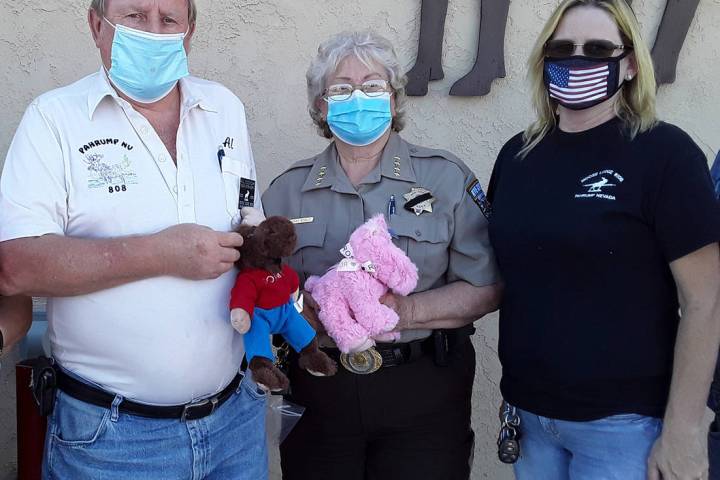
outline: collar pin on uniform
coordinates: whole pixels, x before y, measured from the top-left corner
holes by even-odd
[[[323,181],[326,174],[327,167],[326,166],[322,166],[318,172],[318,176],[316,180],[316,186],[319,186]]]

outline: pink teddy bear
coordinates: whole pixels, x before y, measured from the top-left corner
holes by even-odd
[[[386,305],[380,303],[379,299],[389,290],[398,295],[407,295],[415,289],[418,279],[417,268],[401,249],[394,245],[383,215],[378,214],[353,231],[348,244],[340,251],[345,258],[321,277],[313,276],[306,280],[305,289],[313,296],[320,308],[318,316],[330,336],[343,353],[358,352],[372,347],[376,341],[390,342],[399,339],[399,333],[393,331],[399,319],[397,313]]]

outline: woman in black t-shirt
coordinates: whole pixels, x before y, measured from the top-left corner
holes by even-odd
[[[521,457],[515,468],[518,480],[598,479],[701,478],[708,466],[702,449],[705,405],[720,337],[718,294],[720,290],[720,210],[716,202],[704,154],[683,130],[655,119],[655,81],[650,53],[640,36],[636,18],[624,0],[566,0],[550,18],[529,60],[538,120],[504,146],[496,163],[488,190],[493,209],[489,232],[506,285],[500,316],[500,357],[503,367],[501,389],[506,402],[517,408],[522,422]]]

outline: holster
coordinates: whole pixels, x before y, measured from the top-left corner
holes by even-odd
[[[442,367],[448,366],[454,350],[458,345],[468,337],[475,333],[475,328],[471,325],[467,325],[458,329],[446,330],[434,330],[432,334],[434,345],[434,360],[436,365]]]
[[[23,364],[30,367],[32,371],[30,383],[29,387],[31,390],[40,416],[45,417],[51,414],[53,410],[56,396],[57,385],[56,368],[53,358],[41,356],[36,358],[25,360]]]

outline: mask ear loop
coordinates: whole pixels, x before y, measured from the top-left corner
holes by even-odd
[[[117,31],[117,29],[115,25],[113,24],[103,15],[102,17],[105,22],[112,27],[114,31]],[[104,62],[102,66],[105,73],[109,80],[109,78],[110,74],[108,69],[105,67]]]
[[[626,48],[619,56],[615,57],[609,57],[617,62],[617,67],[619,70],[621,61],[632,53],[632,47],[630,48]],[[623,77],[619,78],[620,81],[618,85],[618,92],[625,84],[633,79],[633,75],[628,78],[628,73]]]
[[[102,19],[103,18],[114,30],[116,30],[116,26],[112,23],[103,15]]]
[[[624,84],[633,80],[637,74],[637,71],[634,75],[627,72],[620,86],[623,86]],[[626,49],[621,56],[621,60],[625,58],[631,54],[633,50],[631,46],[630,48]]]

